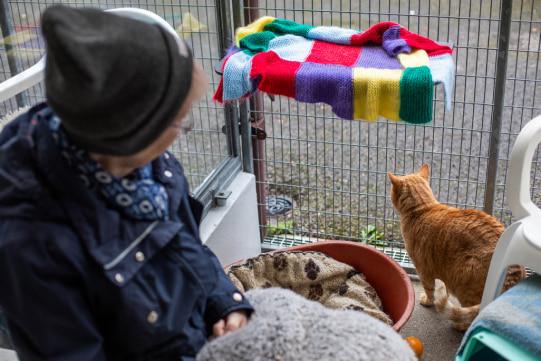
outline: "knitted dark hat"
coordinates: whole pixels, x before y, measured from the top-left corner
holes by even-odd
[[[64,6],[54,6],[47,9],[42,16],[42,30],[46,43],[47,54],[45,72],[45,87],[48,102],[61,119],[63,127],[77,145],[88,151],[108,155],[132,155],[150,145],[170,124],[179,110],[190,89],[193,63],[191,54],[183,41],[179,42],[161,26],[93,9],[77,9]]]

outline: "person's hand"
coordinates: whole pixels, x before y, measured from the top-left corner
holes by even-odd
[[[236,311],[229,314],[223,319],[215,323],[213,327],[213,336],[218,337],[225,335],[229,333],[237,330],[243,327],[247,324],[248,320],[246,313],[243,311]]]

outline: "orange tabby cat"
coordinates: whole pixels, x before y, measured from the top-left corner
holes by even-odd
[[[420,303],[425,306],[436,304],[438,310],[447,314],[457,330],[466,330],[478,313],[489,265],[497,242],[504,229],[503,225],[495,218],[481,211],[460,209],[441,204],[435,199],[429,184],[429,166],[424,164],[418,172],[404,176],[388,175],[392,185],[391,195],[393,204],[401,219],[401,229],[407,251],[415,266],[425,292],[421,296]],[[509,268],[504,287],[504,291],[524,277],[524,268],[517,266],[513,266]],[[444,282],[448,292],[458,299],[462,307],[449,303],[446,290],[438,292],[434,299],[435,283],[436,278]]]

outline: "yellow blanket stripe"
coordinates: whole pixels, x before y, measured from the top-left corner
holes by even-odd
[[[235,41],[237,47],[240,46],[240,40],[245,37],[252,34],[263,31],[264,27],[275,20],[275,18],[270,16],[264,16],[244,27],[241,27],[236,30],[236,34]]]
[[[411,67],[428,66],[429,64],[429,58],[425,50],[420,49],[416,49],[409,54],[405,53],[398,54],[398,58],[401,64],[405,68]]]
[[[399,121],[400,97],[400,81],[403,70],[378,69],[370,68],[353,68],[354,96],[354,119],[363,119],[371,121],[375,121],[380,115],[391,120]]]

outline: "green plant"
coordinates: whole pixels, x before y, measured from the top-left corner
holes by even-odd
[[[359,236],[359,241],[373,246],[386,247],[388,246],[388,242],[385,239],[385,235],[381,232],[373,225],[368,225],[361,230]]]
[[[266,229],[266,233],[267,237],[271,237],[275,235],[282,234],[291,234],[294,226],[294,222],[291,220],[282,220],[273,225],[271,224],[267,225]]]

